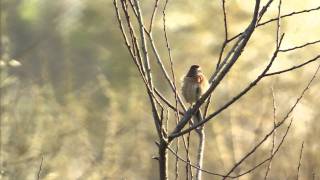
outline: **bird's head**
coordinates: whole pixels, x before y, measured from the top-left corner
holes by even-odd
[[[193,77],[199,74],[200,73],[202,73],[201,68],[199,65],[192,65],[189,70],[187,74],[187,77]]]

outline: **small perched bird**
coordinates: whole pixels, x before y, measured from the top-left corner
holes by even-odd
[[[209,86],[208,80],[207,79],[202,72],[200,66],[198,65],[192,65],[189,70],[185,77],[183,79],[182,90],[182,94],[187,102],[191,104],[191,105],[199,99],[207,90]]]

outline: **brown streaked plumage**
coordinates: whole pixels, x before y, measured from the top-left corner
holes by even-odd
[[[209,86],[208,80],[207,79],[202,72],[200,66],[198,65],[192,65],[189,70],[185,77],[183,79],[182,90],[182,94],[187,102],[191,104],[192,104],[195,102],[205,93]]]

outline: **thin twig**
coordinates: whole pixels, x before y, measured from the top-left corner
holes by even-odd
[[[178,180],[179,176],[179,159],[176,155],[175,164],[175,180]],[[179,138],[177,138],[176,145],[176,149],[175,153],[178,154],[179,150]]]
[[[130,54],[132,57],[132,59],[135,59],[133,53],[131,46],[128,39],[125,31],[123,25],[121,18],[121,17],[117,3],[117,0],[113,0],[114,7],[116,12],[116,16],[118,21],[119,27],[121,31],[121,33],[123,37],[128,50],[129,50]]]
[[[277,56],[278,52],[276,49],[269,63],[261,74],[244,89],[237,95],[235,96],[228,102],[217,110],[211,114],[207,116],[207,118],[202,121],[198,123],[195,123],[192,127],[176,133],[171,133],[170,137],[176,137],[184,134],[194,129],[195,129],[203,124],[204,124],[214,117],[219,114],[239,99],[249,91],[255,86],[256,86],[258,82],[262,79],[268,70],[269,70]],[[283,38],[283,34],[282,37],[280,40],[280,45],[281,43]]]
[[[127,23],[132,40],[133,46],[131,47],[125,31],[123,25],[120,14],[117,4],[117,0],[114,0],[113,2],[116,13],[116,16],[123,36],[128,49],[132,58],[132,59],[137,67],[140,74],[142,78],[145,83],[151,104],[154,118],[155,125],[159,136],[161,136],[162,133],[160,125],[160,117],[157,111],[156,107],[155,102],[159,104],[163,110],[163,108],[160,102],[158,101],[153,92],[153,85],[151,80],[150,82],[151,75],[149,71],[148,75],[149,73],[148,78],[146,80],[144,67],[141,61],[140,63],[137,59],[141,60],[139,49],[139,44],[138,46],[136,35],[135,35],[133,27],[131,23],[130,18],[127,7],[126,0],[121,0],[122,9],[126,17]],[[145,58],[145,62],[149,60]],[[143,45],[145,41],[142,40]],[[148,55],[144,53],[145,57]],[[139,9],[139,6],[137,6],[137,9]],[[142,22],[141,18],[139,22]],[[139,11],[139,12],[141,16],[141,12]],[[141,27],[141,23],[140,23],[140,27]],[[137,53],[134,52],[137,51]],[[134,49],[131,48],[133,47]]]
[[[151,91],[145,76],[145,71],[142,64],[139,50],[139,46],[137,43],[137,39],[132,25],[130,22],[130,17],[128,11],[127,13],[127,8],[125,3],[122,0],[121,2],[124,13],[125,14],[128,26],[132,40],[132,47],[130,44],[123,26],[123,22],[122,22],[119,10],[117,4],[117,0],[114,0],[113,2],[116,13],[116,15],[120,29],[122,33],[125,43],[130,54],[135,65],[136,65],[141,77],[143,80],[148,91],[149,94]],[[159,105],[161,103],[157,101]],[[151,94],[155,97],[153,94],[153,93]],[[137,51],[137,53],[134,52]],[[156,100],[158,99],[156,98],[155,98]]]
[[[160,91],[155,88],[154,90],[156,95],[170,108],[176,112],[177,110],[175,106],[173,105],[172,104],[172,103],[168,101],[170,100],[168,100],[164,97],[165,96],[161,94]],[[182,111],[178,110],[180,115],[182,115],[183,117],[184,113]]]
[[[235,179],[250,173],[254,171],[261,166],[267,162],[272,160],[275,156],[281,147],[284,142],[284,140],[285,140],[288,133],[291,127],[293,120],[293,118],[291,118],[291,119],[288,126],[287,127],[287,128],[284,135],[283,136],[279,144],[272,155],[266,159],[257,164],[253,167],[248,170],[247,170],[244,172],[243,172],[236,176],[231,176],[231,178]],[[277,126],[276,129],[272,129],[271,132],[268,133],[269,136],[279,127],[281,126]],[[263,139],[264,143],[266,140],[267,139]]]
[[[298,49],[303,48],[307,46],[315,44],[320,43],[320,40],[316,40],[318,41],[309,42],[302,45],[296,46],[291,48],[285,49],[278,50],[281,52],[286,52]]]
[[[221,60],[223,55],[224,50],[228,42],[228,30],[227,19],[225,5],[225,0],[222,0],[222,8],[223,12],[224,26],[225,37],[224,41],[220,50],[219,57],[216,67],[216,72],[219,69]]]
[[[44,158],[43,154],[41,157],[41,161],[39,167],[37,175],[37,180],[40,180],[41,173],[44,159]]]
[[[134,56],[135,56],[133,60],[138,64],[138,70],[142,72],[144,78],[147,78],[145,74],[146,74],[146,71],[142,61],[142,56],[140,50],[140,46],[138,42],[134,27],[133,26],[131,22],[131,18],[129,14],[128,9],[127,0],[120,0],[122,7],[126,20],[127,27],[129,30],[130,35],[132,43],[132,49]],[[118,20],[121,24],[121,20],[120,18]],[[146,84],[149,86],[149,83]],[[132,9],[134,10],[133,7]],[[129,2],[131,2],[130,0]],[[116,7],[116,4],[115,5]]]
[[[239,38],[227,55],[222,64],[221,65],[221,61],[223,54],[223,53],[228,43],[241,36],[243,34],[241,33],[235,36],[230,39],[228,39],[228,28],[226,12],[225,5],[225,0],[222,0],[222,5],[224,20],[225,35],[225,39],[220,50],[219,57],[217,64],[216,69],[212,76],[210,77],[209,82],[213,81],[214,79],[222,68],[227,62],[229,58],[234,52],[234,51],[238,46],[242,40],[243,39]],[[257,23],[259,23],[261,19],[273,1],[274,0],[269,0],[259,13]],[[210,105],[211,101],[211,95],[210,95],[206,104],[205,110],[204,112],[204,116],[206,119],[208,109]]]
[[[263,5],[263,7],[259,14],[258,23],[260,22],[263,16],[270,6],[272,4],[273,0],[269,0],[266,4],[264,7]]]
[[[163,14],[163,28],[166,45],[166,46],[168,53],[170,65],[170,67],[172,78],[173,87],[175,102],[175,109],[176,109],[175,113],[176,121],[176,125],[180,120],[180,118],[178,110],[178,106],[179,98],[176,84],[176,80],[174,70],[174,66],[171,53],[171,49],[166,28],[166,9],[169,1],[167,0],[165,2],[165,4],[162,12]],[[187,141],[185,140],[183,136],[182,137],[182,138],[186,152],[186,155],[187,161],[190,161],[189,151],[190,139],[190,135],[187,136]],[[178,158],[176,158],[176,178],[178,178],[178,169],[179,171],[178,164]],[[192,178],[192,173],[191,169],[189,165],[186,165],[187,177],[188,179],[188,172],[190,168],[190,172]],[[179,149],[179,140],[177,140],[177,153]]]
[[[174,66],[171,53],[171,49],[166,29],[166,14],[165,12],[168,4],[168,0],[166,0],[163,11],[163,28],[166,45],[166,46],[168,53],[170,65],[171,75],[172,75],[173,87],[175,102],[175,110],[176,108],[175,114],[176,120],[176,124],[179,122],[180,118],[178,108],[178,94],[177,90],[176,81],[174,70]],[[176,175],[178,175],[178,159],[176,159]],[[177,153],[179,148],[179,140],[177,140]],[[157,6],[157,2],[156,0],[156,4]],[[151,30],[151,26],[150,24],[150,28]],[[156,5],[155,8],[153,9],[156,9]],[[178,176],[175,177],[178,178]]]
[[[152,76],[150,64],[147,48],[147,44],[145,38],[144,23],[142,14],[141,9],[139,4],[139,0],[134,0],[136,9],[137,10],[139,26],[140,30],[140,35],[141,45],[143,57],[145,70],[146,70],[147,78],[149,85],[153,92],[153,87]]]
[[[145,34],[144,23],[140,6],[139,1],[140,0],[134,0],[136,9],[137,10],[138,20],[140,31],[140,35],[141,45],[144,63],[145,68],[147,77],[147,81],[149,85],[151,90],[150,93],[148,90],[149,99],[151,104],[154,121],[156,128],[157,128],[159,137],[161,137],[162,132],[161,129],[160,119],[159,116],[153,95],[154,91],[153,86],[152,76],[150,63],[147,48],[147,44],[145,38]]]
[[[236,51],[240,44],[243,40],[242,35],[241,38],[240,37],[236,43],[235,42],[233,46],[224,59],[222,63],[220,61],[219,65],[211,77],[210,76],[209,82],[212,82],[213,81],[216,76],[217,78],[217,76],[221,69],[223,69],[223,68],[227,63],[229,59],[234,53]],[[222,56],[223,52],[222,53],[223,49],[221,49],[219,57]],[[223,46],[222,48],[224,48]]]
[[[171,73],[173,82],[174,89],[175,107],[176,111],[175,112],[176,125],[180,120],[180,118],[178,108],[178,96],[176,84],[173,61],[172,58],[171,54],[171,50],[170,46],[166,29],[166,16],[165,12],[168,2],[168,0],[166,0],[165,5],[163,11],[163,28],[165,39],[167,49],[169,57]],[[175,179],[178,180],[179,176],[179,160],[176,156],[175,163]],[[179,149],[179,138],[177,138],[176,148],[176,152],[178,155]],[[152,20],[150,26],[150,32],[151,30],[152,24]],[[157,4],[158,0],[156,0],[156,4]],[[189,159],[188,157],[188,153],[187,155],[187,159]],[[156,9],[156,5],[155,7],[154,9]],[[155,13],[153,13],[152,18],[154,14]],[[183,139],[184,141],[184,138]],[[188,145],[187,146],[188,148]]]
[[[278,53],[283,39],[283,34],[280,39],[279,37],[280,33],[280,22],[281,0],[279,0],[278,11],[278,15],[276,31],[276,45],[275,47],[276,49],[273,56],[266,69],[260,74],[256,80],[256,83],[258,83],[264,76],[271,67],[273,63],[273,62],[277,56]],[[260,145],[270,136],[270,134],[268,134],[269,136],[264,139],[265,140],[260,142],[262,143],[260,144],[254,148],[247,154],[249,156],[244,156],[239,162],[234,165],[226,175],[230,175],[245,159],[255,152]],[[274,131],[276,126],[273,127]]]
[[[281,15],[281,6],[282,2],[283,1],[279,0],[278,9],[277,23],[276,38],[276,46],[279,50],[280,51],[279,47],[280,45],[280,41],[279,37],[280,39],[281,27],[281,17],[280,19]]]
[[[152,32],[153,22],[156,15],[157,10],[158,6],[159,0],[155,0],[155,2],[152,14],[150,21],[149,29],[149,33],[151,33]]]
[[[225,4],[225,0],[222,0],[222,4],[223,12],[224,21],[225,35],[225,40],[228,40],[228,29],[227,20],[226,11]]]
[[[148,84],[144,74],[145,72],[142,64],[139,50],[139,46],[137,45],[137,41],[134,30],[130,22],[130,17],[127,11],[127,9],[124,3],[124,2],[121,1],[122,6],[124,13],[125,14],[128,26],[132,40],[132,47],[130,44],[123,26],[123,22],[122,22],[119,10],[117,4],[117,0],[114,0],[113,2],[116,13],[116,15],[120,29],[122,33],[125,43],[130,54],[134,63],[137,67],[140,74],[146,86],[148,86]],[[135,52],[136,50],[137,52],[137,53]]]
[[[191,164],[189,156],[190,148],[190,131],[187,135],[186,139],[187,138],[186,144],[187,142],[186,153],[186,159],[188,163],[187,163],[185,168],[186,170],[186,180],[190,179],[189,178],[189,177],[190,164],[189,166],[190,162]],[[190,171],[191,173],[193,172],[191,171]]]
[[[150,30],[148,31],[145,26],[140,24],[143,28],[150,42],[152,49],[153,52],[156,58],[157,62],[160,67],[162,72],[169,84],[172,90],[174,91],[174,85],[170,78],[169,74],[168,74],[159,54],[155,44],[153,40],[152,31],[152,26],[153,18],[155,17],[158,4],[157,0],[156,0],[153,12],[153,14],[150,21]],[[180,105],[185,112],[186,110],[186,108],[179,94],[178,95],[178,100]],[[137,18],[139,18],[137,10],[134,9],[136,9],[131,1],[129,1],[135,14]]]
[[[308,64],[320,59],[320,55],[317,55],[317,56],[305,62],[298,65],[293,66],[290,68],[289,68],[282,70],[269,73],[265,74],[265,77],[276,75],[291,71],[302,67]]]
[[[207,116],[207,115],[211,101],[212,96],[210,95],[205,106],[204,111],[203,118],[204,120]]]
[[[280,16],[281,20],[282,19],[296,15],[305,13],[312,12],[318,10],[320,10],[320,6],[317,6],[319,7],[304,10],[300,11],[293,12]],[[271,19],[270,19],[264,22],[260,23],[257,24],[257,27],[260,27],[264,25],[268,24],[277,20],[277,18],[273,18]],[[229,39],[229,41],[232,41],[242,35],[242,33],[240,33],[236,35]],[[260,22],[261,18],[260,18],[258,22]],[[270,2],[272,0],[268,1]],[[264,8],[263,9],[264,11]]]
[[[195,165],[184,159],[180,156],[177,154],[176,154],[174,150],[168,146],[169,147],[167,147],[172,154],[176,157],[177,157],[183,162],[190,165],[191,167],[202,171],[203,172],[207,173],[208,174],[214,175],[215,176],[224,177],[224,175],[222,174],[216,173],[203,169],[200,168]]]
[[[180,118],[178,110],[178,94],[177,90],[176,81],[174,70],[174,66],[171,53],[171,49],[166,29],[166,15],[165,11],[168,3],[168,0],[166,0],[166,2],[163,11],[163,28],[165,40],[169,58],[170,66],[171,73],[173,82],[174,90],[175,105],[176,111],[175,110],[176,115],[176,119],[178,123],[180,120]]]
[[[219,84],[224,78],[226,74],[227,74],[238,59],[242,53],[251,36],[254,31],[256,25],[260,4],[260,0],[256,0],[256,2],[252,20],[250,24],[248,26],[245,33],[241,36],[241,40],[242,38],[243,40],[237,48],[233,55],[231,59],[225,67],[221,72],[219,76],[212,82],[209,88],[201,97],[195,104],[192,108],[187,111],[182,119],[171,134],[169,136],[169,141],[178,136],[180,136],[200,126],[209,120],[209,119],[204,120],[198,123],[190,128],[189,127],[187,131],[181,131],[183,128],[191,118],[199,109],[201,105],[205,102],[208,97],[216,88]]]
[[[297,170],[296,180],[300,179],[299,178],[300,169],[301,165],[302,157],[304,145],[304,141],[303,140],[301,147],[300,152],[298,165]]]
[[[172,90],[174,91],[174,85],[167,71],[159,54],[156,47],[154,42],[153,39],[152,34],[148,33],[146,33],[150,42],[153,53],[155,55],[156,59],[157,62],[160,67],[160,68],[162,72],[162,73],[169,84]],[[178,93],[178,100],[180,105],[185,112],[186,110],[186,108],[184,104],[180,95]]]
[[[299,97],[297,99],[293,106],[292,106],[286,114],[281,121],[276,124],[276,128],[277,128],[283,124],[293,111],[304,96],[305,93],[307,92],[316,76],[318,73],[320,68],[320,64],[310,80],[307,85],[303,90]],[[262,141],[261,141],[251,150],[242,158],[241,159],[238,163],[236,163],[226,175],[227,176],[229,176],[239,165],[243,163],[243,161],[253,154],[262,143],[267,140],[268,137],[272,134],[275,129],[273,127],[273,130],[268,133]],[[265,162],[267,162],[266,160]]]
[[[304,10],[300,11],[293,12],[280,16],[281,19],[292,16],[299,14],[306,13],[318,10],[320,10],[320,6],[317,6],[319,7]],[[262,26],[271,22],[276,21],[277,21],[278,17],[276,18],[270,19],[264,22],[258,24],[257,27]]]
[[[283,143],[288,133],[293,121],[293,118],[291,118],[290,122],[287,128],[285,133],[282,138],[279,144],[273,154],[268,158],[262,161],[253,167],[246,171],[241,173],[238,175],[234,176],[226,175],[222,175],[222,174],[209,171],[194,165],[188,162],[182,158],[177,154],[169,147],[168,148],[172,153],[182,161],[185,163],[187,163],[192,167],[196,169],[211,175],[223,177],[221,178],[230,178],[234,179],[243,176],[252,172],[256,169],[261,166],[265,163],[269,161],[276,155]],[[287,117],[281,121],[277,124],[276,128],[274,128],[267,134],[265,138],[261,140],[254,148],[258,148],[256,146],[259,146],[266,141],[269,136],[286,121]]]
[[[274,0],[269,0],[266,4],[261,10],[259,13],[257,23],[258,25],[264,15],[267,11],[267,10],[270,6],[273,1]],[[244,32],[240,33],[232,37],[227,41],[230,42],[241,36],[243,33]]]
[[[277,127],[276,126],[276,105],[274,91],[272,87],[272,97],[273,113],[273,128]],[[276,130],[275,130],[272,135],[272,147],[270,151],[271,156],[273,153],[274,155],[275,142],[276,134]],[[264,180],[267,180],[268,175],[271,169],[272,162],[273,158],[271,158],[267,167],[266,174],[265,172]]]
[[[210,82],[215,78],[218,73],[226,63],[231,55],[232,55],[234,51],[242,40],[240,37],[238,40],[231,49],[224,60],[222,64],[220,64],[224,49],[225,49],[226,45],[235,39],[242,36],[243,34],[244,33],[240,33],[233,37],[229,39],[228,36],[227,21],[225,7],[225,0],[222,0],[223,11],[224,17],[225,39],[220,50],[219,56],[218,63],[216,67],[216,71],[214,73],[210,78]],[[266,12],[268,8],[271,4],[273,1],[274,0],[269,0],[265,6],[263,7],[259,13],[257,23],[259,23],[261,19]],[[218,65],[219,63],[219,67]]]

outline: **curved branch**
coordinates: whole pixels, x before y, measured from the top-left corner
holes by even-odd
[[[244,89],[237,95],[224,105],[213,113],[207,116],[207,118],[191,127],[185,130],[178,133],[172,134],[169,136],[175,137],[180,136],[186,133],[195,129],[203,124],[204,124],[223,111],[228,108],[228,107],[239,99],[254,87],[264,76],[270,68],[277,56],[279,48],[283,38],[283,35],[282,38],[280,40],[279,46],[275,51],[269,63],[262,73],[252,82]]]
[[[304,95],[310,87],[313,81],[318,73],[318,72],[320,68],[320,64],[317,69],[311,79],[308,83],[306,87],[305,87],[300,95],[297,99],[293,106],[292,106],[282,120],[276,124],[275,128],[267,134],[263,140],[261,141],[244,156],[241,160],[236,163],[226,175],[227,176],[228,176],[244,161],[257,150],[258,147],[265,141],[266,141],[269,136],[272,135],[276,128],[277,128],[283,124],[288,118],[289,116],[293,111],[304,96]]]
[[[292,48],[278,50],[281,52],[286,52],[298,49],[303,48],[307,46],[315,44],[320,43],[320,40],[316,40],[318,41],[309,42],[299,46],[292,47]]]
[[[308,64],[320,59],[320,55],[317,56],[301,64],[293,66],[293,67],[279,71],[274,72],[265,74],[265,77],[270,76],[276,75],[291,71],[302,67]]]
[[[202,125],[204,121],[197,123],[197,126],[192,126],[192,129],[186,132],[182,133],[180,133],[180,132],[191,118],[193,114],[194,114],[198,111],[200,107],[206,100],[219,84],[240,56],[251,36],[254,31],[257,21],[259,10],[260,4],[260,0],[256,0],[255,9],[254,8],[253,18],[251,22],[243,34],[240,38],[243,39],[233,55],[231,59],[225,67],[218,76],[211,84],[211,85],[205,94],[203,94],[201,98],[197,101],[193,107],[186,112],[184,116],[174,130],[170,135],[168,140],[170,141],[174,138],[181,135],[186,133]]]
[[[299,14],[306,13],[318,10],[320,10],[320,6],[318,6],[318,7],[305,10],[293,12],[280,16],[281,19],[284,18],[292,16]],[[271,22],[276,21],[277,21],[278,18],[274,18],[270,19],[264,22],[258,24],[257,27],[262,26]]]

